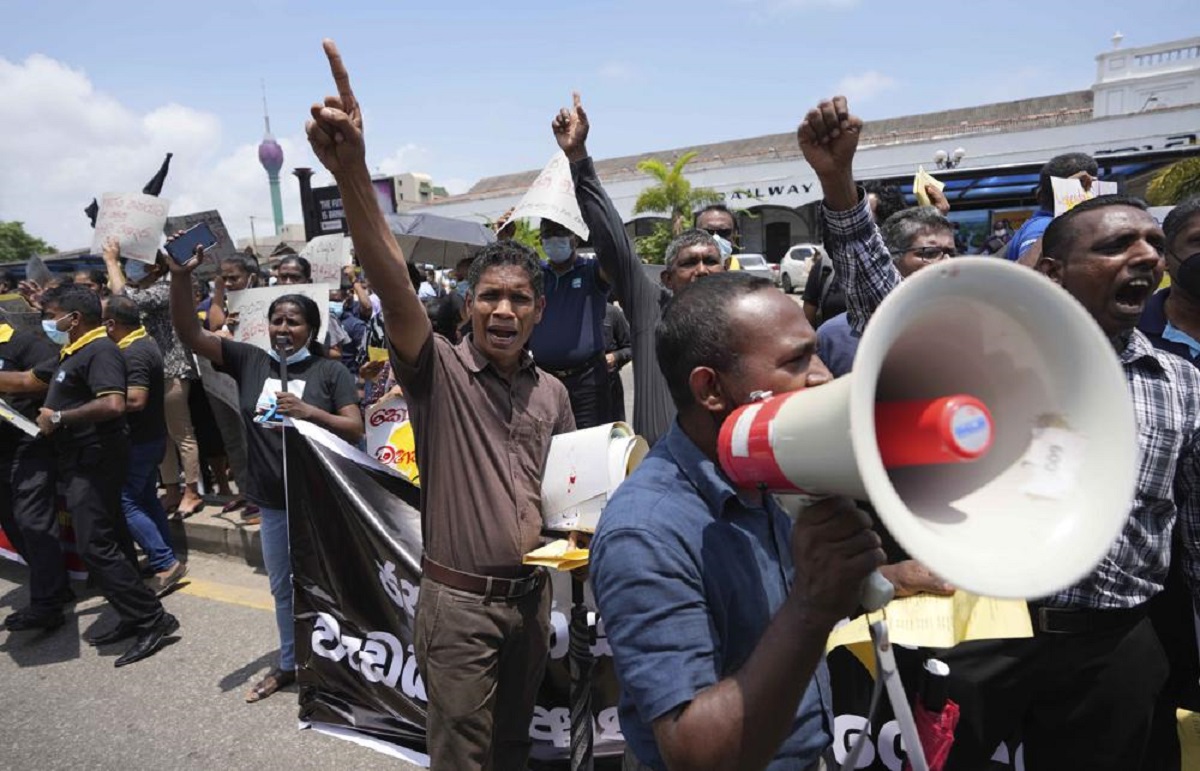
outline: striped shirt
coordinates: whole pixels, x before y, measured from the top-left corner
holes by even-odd
[[[1194,597],[1200,597],[1200,372],[1183,358],[1155,348],[1144,334],[1134,329],[1119,356],[1128,383],[1138,427],[1139,456],[1136,491],[1126,526],[1097,568],[1079,583],[1043,600],[1046,605],[1069,608],[1128,608],[1144,603],[1162,590],[1169,566],[1172,530],[1178,517],[1188,552],[1182,561]],[[848,322],[860,334],[878,305],[901,279],[863,198],[855,209],[837,213],[821,205],[825,223],[825,246],[846,293]]]

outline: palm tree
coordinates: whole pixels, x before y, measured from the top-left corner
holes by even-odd
[[[683,153],[669,168],[664,162],[657,159],[643,160],[636,165],[638,170],[657,179],[659,183],[645,189],[638,196],[632,211],[636,214],[656,212],[670,214],[672,234],[677,236],[684,230],[685,224],[696,209],[721,201],[720,193],[711,188],[693,188],[683,173],[684,167],[697,156],[697,151]]]
[[[1179,161],[1158,172],[1148,186],[1147,193],[1148,202],[1153,205],[1166,206],[1178,204],[1191,195],[1200,194],[1200,159],[1195,157]]]

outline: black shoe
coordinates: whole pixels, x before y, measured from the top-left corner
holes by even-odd
[[[136,626],[129,624],[125,621],[121,621],[113,628],[106,632],[86,634],[83,637],[84,641],[93,646],[102,646],[121,641],[138,635],[139,631]]]
[[[179,629],[179,621],[172,615],[165,612],[156,624],[148,630],[140,634],[134,644],[121,656],[114,663],[114,667],[120,667],[136,662],[154,655],[162,646],[164,640]]]
[[[49,631],[62,626],[65,622],[65,616],[60,611],[36,611],[29,608],[25,608],[17,611],[6,617],[4,621],[4,627],[10,631],[42,630]]]

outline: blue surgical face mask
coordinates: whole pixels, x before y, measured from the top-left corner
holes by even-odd
[[[43,320],[42,325],[44,332],[51,341],[57,345],[66,345],[69,341],[69,332],[58,329],[57,324],[59,320]]]
[[[570,237],[562,236],[557,237],[548,237],[542,239],[542,246],[550,262],[557,264],[561,264],[569,260],[573,251]]]
[[[286,361],[289,366],[297,364],[308,359],[311,355],[310,349],[306,346],[296,351],[295,351],[287,357]],[[278,362],[281,360],[278,351],[272,348],[268,352],[273,359]]]
[[[726,258],[732,255],[733,251],[733,246],[730,241],[717,234],[711,234],[713,239],[715,240],[719,248],[720,254],[722,258]]]
[[[344,304],[339,301],[329,301],[329,313],[340,320],[341,315],[344,313]]]
[[[145,278],[149,272],[149,266],[145,263],[136,260],[130,259],[125,262],[124,271],[127,279],[134,282],[139,282]]]

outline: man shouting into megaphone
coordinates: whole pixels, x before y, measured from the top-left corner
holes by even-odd
[[[592,544],[591,577],[621,682],[620,718],[627,745],[626,768],[760,768],[777,761],[790,768],[818,767],[832,742],[831,692],[823,652],[833,625],[856,609],[863,580],[886,559],[868,516],[844,499],[827,499],[800,512],[794,526],[769,493],[735,488],[717,465],[718,434],[725,418],[761,391],[784,392],[825,384],[831,376],[815,354],[816,337],[801,308],[766,280],[743,272],[713,274],[682,289],[666,309],[655,335],[658,360],[678,412],[677,421],[610,501]]]

